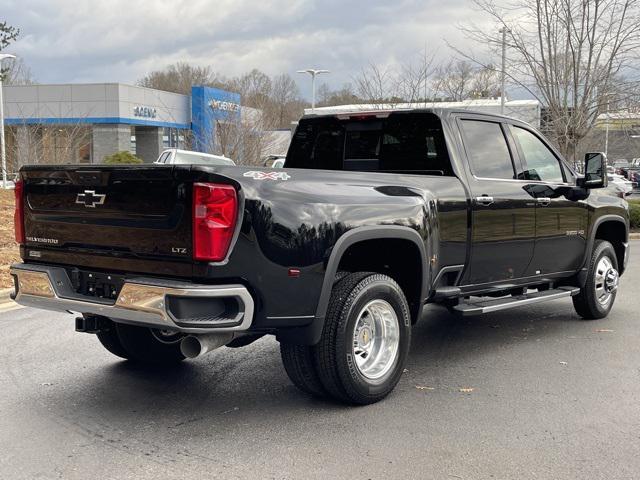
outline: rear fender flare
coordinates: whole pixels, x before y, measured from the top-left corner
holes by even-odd
[[[310,325],[303,327],[283,330],[277,333],[278,341],[289,343],[312,345],[316,344],[320,339],[329,302],[341,258],[350,246],[362,241],[385,239],[399,239],[411,241],[418,249],[421,258],[422,274],[422,279],[420,291],[420,304],[427,298],[430,282],[427,249],[424,240],[416,230],[402,226],[372,226],[368,227],[358,227],[347,232],[340,237],[332,249],[326,264],[324,277],[315,317]]]
[[[373,226],[371,227],[360,227],[349,231],[339,238],[332,250],[326,265],[321,294],[316,312],[316,319],[325,317],[332,289],[341,259],[348,248],[357,243],[368,240],[391,239],[397,239],[408,240],[415,244],[420,253],[422,270],[421,296],[420,300],[424,301],[428,297],[429,274],[427,253],[424,240],[417,231],[408,227],[398,226]]]

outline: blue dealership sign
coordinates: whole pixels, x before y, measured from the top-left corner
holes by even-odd
[[[240,121],[241,102],[241,98],[240,94],[211,87],[201,86],[193,86],[191,90],[192,92],[191,104],[192,116],[192,130],[194,138],[193,150],[205,152],[214,152],[216,144],[216,125],[223,123],[236,123]]]

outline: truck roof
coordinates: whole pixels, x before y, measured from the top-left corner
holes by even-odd
[[[353,108],[341,108],[337,106],[335,110],[328,106],[325,110],[317,111],[313,113],[306,113],[301,119],[306,119],[328,117],[336,117],[346,119],[350,117],[367,116],[378,116],[383,119],[392,113],[401,112],[405,113],[410,112],[431,113],[441,117],[454,113],[458,113],[478,115],[500,119],[507,119],[512,121],[523,122],[520,119],[506,115],[483,111],[479,111],[465,108],[443,107],[404,107],[382,108],[377,109],[373,108],[357,108],[354,104]]]

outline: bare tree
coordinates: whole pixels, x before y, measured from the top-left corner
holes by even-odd
[[[348,105],[362,103],[362,99],[355,94],[352,84],[348,83],[343,85],[339,90],[332,90],[326,83],[322,83],[317,91],[318,106],[325,106]]]
[[[490,98],[499,96],[501,94],[500,89],[500,84],[499,71],[494,65],[490,64],[475,69],[473,78],[471,96],[475,98]]]
[[[382,105],[390,100],[393,81],[391,73],[389,68],[370,63],[367,67],[363,68],[358,76],[353,79],[357,95],[367,104],[378,105]]]
[[[467,99],[471,96],[474,72],[474,67],[469,61],[452,60],[438,68],[434,84],[434,88],[438,94],[440,96],[447,100],[454,101],[459,101]]]
[[[273,86],[273,82],[267,75],[257,69],[255,69],[237,78],[230,80],[226,85],[228,89],[240,94],[242,98],[242,102],[244,106],[261,109],[269,104]]]
[[[271,123],[267,115],[262,111],[245,107],[241,114],[225,117],[219,117],[214,119],[215,128],[213,138],[208,139],[210,144],[209,151],[216,154],[227,156],[241,165],[260,165],[265,151],[268,151],[275,140]]]
[[[410,103],[427,101],[429,94],[429,80],[433,72],[433,56],[428,57],[425,49],[424,57],[417,62],[404,64],[399,67],[395,76],[393,87],[394,89],[393,96],[398,98],[402,101]]]
[[[171,92],[190,95],[192,86],[197,85],[217,87],[223,88],[226,84],[226,80],[215,74],[210,66],[197,66],[182,62],[175,63],[177,64],[167,66],[165,69],[154,71],[135,82],[140,86]]]
[[[469,61],[452,59],[438,68],[433,83],[433,87],[438,96],[450,101],[461,101],[476,98],[488,98],[499,94],[499,86],[498,73],[493,66],[479,66]]]
[[[618,79],[634,74],[633,62],[637,60],[637,50],[640,45],[640,0],[514,0],[507,9],[501,9],[494,0],[474,0],[479,9],[493,19],[496,27],[491,31],[471,25],[461,27],[470,39],[497,50],[501,41],[497,34],[498,28],[507,29],[507,46],[509,54],[508,75],[513,82],[528,90],[541,101],[546,109],[546,130],[567,158],[576,158],[581,142],[590,131],[599,115],[611,99],[611,92],[616,90],[626,92],[631,84],[636,85],[637,81],[627,78],[623,87]],[[477,57],[457,49],[462,56],[484,65]]]
[[[6,69],[5,67],[3,83],[6,85],[31,85],[36,83],[32,75],[31,69],[26,64],[22,58],[17,58],[5,61]]]
[[[8,172],[17,172],[20,167],[27,164],[47,165],[54,164],[71,164],[80,162],[89,161],[91,152],[91,127],[80,123],[60,125],[24,124],[10,126],[7,130],[7,144]]]
[[[429,57],[425,54],[418,62],[389,66],[381,66],[371,63],[365,68],[353,79],[357,96],[365,103],[380,107],[391,106],[401,103],[408,103],[426,101],[429,94],[429,79],[433,72],[433,57]]]
[[[92,128],[81,119],[71,123],[43,125],[25,122],[12,125],[7,129],[7,155],[9,172],[16,172],[22,166],[28,164],[46,165],[51,164],[71,164],[81,162],[89,162],[91,155],[91,142]],[[19,118],[27,117],[19,103]],[[72,117],[71,112],[63,112],[63,117]]]
[[[267,113],[273,117],[272,123],[278,128],[283,128],[288,126],[292,120],[300,117],[303,110],[299,89],[295,81],[287,74],[281,74],[273,79],[271,95],[271,104]]]

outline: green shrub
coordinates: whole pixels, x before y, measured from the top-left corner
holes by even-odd
[[[144,161],[138,157],[137,157],[128,151],[121,151],[111,155],[105,156],[103,162],[105,164],[140,164]]]
[[[630,217],[630,225],[632,229],[636,230],[640,230],[640,200],[629,201]]]

